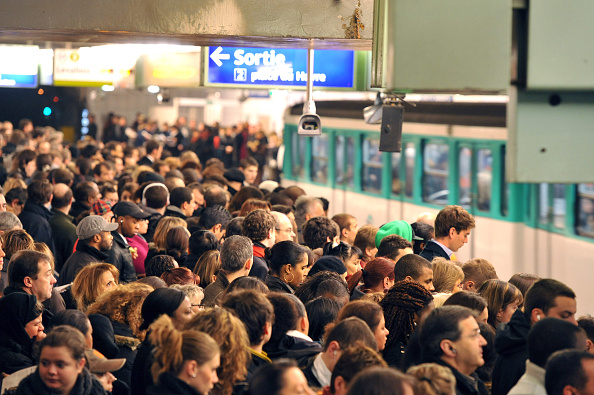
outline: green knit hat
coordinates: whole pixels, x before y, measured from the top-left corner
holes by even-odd
[[[414,233],[410,224],[403,220],[398,220],[387,223],[380,228],[377,233],[375,239],[375,244],[377,249],[380,244],[382,239],[387,236],[395,234],[405,239],[411,243],[413,238]]]

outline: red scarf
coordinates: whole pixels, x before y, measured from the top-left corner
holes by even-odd
[[[261,257],[264,258],[265,256],[265,248],[260,246],[254,245],[253,246],[253,255],[257,257]]]

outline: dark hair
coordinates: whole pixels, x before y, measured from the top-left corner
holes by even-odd
[[[293,201],[294,202],[301,196],[306,194],[304,190],[300,187],[296,185],[293,185],[289,186],[283,190],[283,193],[290,197]]]
[[[249,381],[249,394],[254,395],[259,395],[263,394],[272,395],[279,395],[285,384],[285,379],[284,377],[287,371],[292,368],[297,368],[297,364],[295,360],[291,359],[278,359],[269,364],[266,364],[256,371]]]
[[[359,345],[369,347],[377,351],[378,348],[375,336],[371,331],[368,325],[362,320],[356,317],[349,317],[337,323],[332,328],[328,330],[324,338],[324,351],[327,350],[331,342],[336,341],[342,350]]]
[[[525,299],[525,297],[527,292],[530,287],[537,281],[541,279],[539,276],[531,274],[525,273],[516,273],[510,278],[509,282],[518,288],[522,294]],[[518,307],[521,308],[523,305],[523,301]]]
[[[218,186],[212,186],[206,190],[203,194],[206,207],[212,207],[218,205],[224,207],[227,205],[227,193],[222,187]]]
[[[322,271],[311,277],[308,276],[307,280],[296,290],[295,295],[305,304],[309,301],[321,296],[338,299],[349,299],[349,293],[347,285],[340,275],[334,272]]]
[[[580,327],[566,321],[555,318],[543,318],[534,324],[530,329],[527,339],[528,353],[530,362],[544,368],[548,359],[554,352],[565,349],[574,349],[579,348],[577,342],[579,333],[586,334]]]
[[[584,330],[589,340],[594,341],[594,318],[590,315],[588,313],[588,315],[580,317],[577,321],[578,326]]]
[[[233,219],[227,224],[226,228],[225,237],[229,237],[235,235],[242,235],[242,228],[244,217],[237,217]]]
[[[172,190],[170,194],[170,201],[171,205],[181,208],[184,203],[192,201],[192,190],[186,187],[177,187]]]
[[[73,196],[73,194],[70,188],[67,188],[65,192],[62,196],[59,196],[54,193],[53,197],[52,198],[52,208],[62,208],[67,207],[70,203]]]
[[[379,304],[374,302],[362,300],[356,300],[350,302],[342,307],[337,316],[337,321],[340,321],[349,317],[357,317],[365,321],[374,334],[378,326],[384,313]]]
[[[228,207],[229,211],[232,212],[239,211],[244,202],[250,198],[264,199],[264,195],[258,188],[250,186],[245,186],[239,190],[233,197],[230,201]]]
[[[247,276],[241,276],[232,281],[227,287],[224,292],[223,297],[227,294],[234,292],[237,292],[241,290],[254,290],[258,292],[264,294],[268,294],[269,290],[265,283],[261,280],[259,278]]]
[[[189,239],[189,250],[191,254],[200,257],[204,252],[214,250],[219,250],[220,246],[219,242],[215,234],[209,231],[205,230],[198,230],[193,232]]]
[[[261,293],[254,290],[240,290],[226,294],[222,301],[222,307],[229,309],[238,316],[245,326],[249,339],[251,345],[257,345],[261,343],[265,333],[265,327],[267,322],[274,323],[274,308],[270,301]]]
[[[148,277],[152,276],[159,277],[167,270],[175,267],[174,258],[168,255],[157,255],[152,258],[145,264],[145,268],[146,276]]]
[[[454,228],[457,233],[459,233],[464,230],[475,228],[475,222],[473,218],[465,209],[460,206],[454,205],[450,205],[443,208],[437,215],[435,221],[435,237],[440,238],[448,236],[451,228]]]
[[[356,395],[360,394],[371,395],[403,395],[406,393],[405,384],[414,388],[415,380],[393,368],[379,367],[371,367],[358,373],[351,381],[347,395]]]
[[[202,212],[198,223],[199,227],[201,227],[208,230],[211,229],[218,224],[221,224],[221,230],[225,230],[227,226],[232,219],[232,216],[227,209],[220,205],[215,205],[213,206],[204,208]]]
[[[95,183],[88,181],[77,184],[73,190],[73,196],[75,200],[84,204],[88,204],[88,198],[96,193]]]
[[[414,316],[430,304],[433,300],[432,294],[423,286],[417,282],[407,281],[400,281],[395,284],[381,301],[380,305],[384,311],[384,315],[386,323],[386,327],[390,332],[387,339],[386,348],[390,348],[395,343],[400,342],[404,344],[408,344],[408,339],[415,329]]]
[[[187,253],[189,245],[189,237],[188,232],[186,228],[181,226],[175,226],[169,230],[166,236],[166,253],[171,256],[178,260],[185,254]]]
[[[575,293],[568,286],[557,280],[545,278],[534,283],[527,293],[524,304],[524,313],[529,320],[531,319],[532,310],[538,308],[542,310],[545,315],[548,313],[549,309],[555,306],[555,299],[559,296],[575,299],[576,297]]]
[[[39,342],[38,344],[36,357],[39,358],[44,347],[65,347],[70,351],[72,358],[78,361],[82,360],[85,356],[86,343],[83,334],[77,329],[68,325],[61,325],[53,328],[44,339]]]
[[[287,215],[291,213],[294,213],[294,210],[292,206],[279,204],[272,205],[271,210],[272,211],[279,212],[284,214]]]
[[[351,254],[351,249],[352,249],[350,245],[342,241],[341,241],[334,247],[332,242],[326,243],[323,247],[323,256],[334,256],[339,258],[345,263],[350,258]]]
[[[412,244],[407,240],[398,235],[394,234],[384,237],[379,244],[377,254],[376,252],[376,257],[385,257],[390,259],[395,260],[398,255],[400,250],[407,248],[413,248]]]
[[[24,168],[26,164],[30,162],[35,160],[37,155],[35,151],[28,149],[24,149],[15,155],[15,158],[17,162],[18,168],[24,171]]]
[[[86,314],[79,310],[71,309],[67,309],[58,312],[54,314],[49,322],[45,328],[46,333],[49,333],[55,327],[62,325],[68,325],[73,327],[79,330],[83,335],[87,334],[91,326],[88,318]]]
[[[335,222],[325,217],[313,217],[306,222],[303,228],[303,237],[305,245],[312,249],[321,248],[325,245],[329,238],[331,242],[335,237],[340,235],[340,228]]]
[[[336,300],[323,297],[318,297],[305,304],[305,306],[310,323],[309,331],[308,334],[311,339],[315,341],[321,341],[326,330],[327,325],[334,321],[343,305],[342,303]]]
[[[47,180],[37,180],[31,182],[31,184],[27,187],[28,201],[35,204],[43,205],[49,202],[52,194],[53,188],[52,184]]]
[[[298,311],[294,303],[287,294],[271,292],[267,294],[267,297],[273,306],[275,319],[273,324],[271,337],[265,348],[266,349],[278,345],[288,331],[296,329],[299,318]]]
[[[14,286],[18,288],[22,287],[25,277],[30,277],[35,280],[39,273],[39,261],[51,262],[49,257],[47,255],[40,252],[29,250],[22,250],[15,253],[11,258],[8,267],[8,271],[9,285]]]
[[[146,153],[150,155],[154,150],[158,150],[161,145],[159,142],[153,139],[150,140],[146,142]]]
[[[420,340],[423,355],[427,357],[438,358],[442,356],[443,352],[441,348],[441,341],[445,339],[453,341],[457,341],[460,337],[462,333],[459,323],[469,317],[474,317],[472,310],[461,306],[444,306],[433,310],[427,317],[421,327]]]
[[[257,209],[246,215],[242,224],[242,234],[255,242],[258,242],[267,239],[270,231],[275,229],[276,225],[276,222],[273,216],[268,212],[261,209]]]
[[[18,203],[24,205],[27,200],[27,192],[24,188],[18,187],[16,188],[10,189],[5,195],[6,202],[10,205],[16,199]]]
[[[60,168],[52,170],[51,175],[51,179],[54,184],[60,183],[64,183],[70,187],[74,179],[74,175],[73,175],[72,171],[67,168]]]
[[[388,366],[378,352],[369,347],[359,347],[346,348],[336,363],[332,372],[330,383],[330,392],[335,394],[335,381],[337,377],[342,377],[346,384],[350,383],[352,379],[356,374],[365,369],[373,366],[386,367]]]
[[[585,371],[582,361],[586,360],[590,361],[594,360],[594,356],[586,351],[570,350],[556,351],[550,358],[546,366],[545,383],[546,391],[548,395],[563,395],[565,386],[570,385],[579,391],[583,390],[587,382],[591,379]]]
[[[351,276],[348,281],[349,290],[352,292],[362,279],[363,281],[363,290],[370,290],[379,286],[387,276],[391,281],[395,279],[394,269],[395,265],[393,261],[389,259],[380,257],[372,260],[367,263],[364,269],[358,271]]]
[[[431,263],[426,259],[420,256],[413,254],[407,254],[400,258],[397,265],[395,265],[394,270],[395,276],[395,280],[398,281],[404,280],[408,275],[415,281],[419,279],[423,272],[423,269],[427,268],[432,270]]]
[[[410,224],[412,229],[413,229],[414,235],[423,239],[424,240],[413,240],[413,250],[414,254],[420,254],[422,250],[421,245],[422,244],[426,245],[434,236],[434,227],[428,224],[420,222],[415,222]]]
[[[486,299],[488,304],[488,313],[489,311],[488,323],[495,328],[498,324],[497,319],[497,315],[501,310],[505,310],[509,304],[516,302],[519,304],[523,301],[522,293],[512,284],[502,280],[496,280],[494,279],[485,281],[478,290],[478,293]]]
[[[306,249],[302,246],[292,241],[284,241],[277,243],[270,249],[269,256],[267,256],[270,266],[271,274],[280,274],[281,269],[286,265],[290,265],[295,266],[302,258],[305,253],[306,255]]]
[[[90,159],[92,157],[99,151],[99,147],[93,144],[87,144],[87,145],[83,147],[80,151],[80,156],[84,158]]]
[[[167,188],[160,185],[156,185],[150,186],[156,183],[149,183],[143,187],[145,188],[139,188],[143,191],[147,207],[155,209],[159,209],[166,206],[169,193]],[[149,188],[147,187],[152,186]]]
[[[172,317],[186,297],[183,292],[172,288],[159,288],[148,294],[142,305],[141,314],[143,322],[139,329],[142,330],[146,329],[163,314],[165,314]]]
[[[451,295],[444,303],[443,306],[461,306],[466,307],[476,312],[477,315],[481,314],[488,305],[486,299],[478,294],[471,292],[465,291],[461,291]]]
[[[153,276],[146,276],[141,278],[134,282],[147,285],[154,289],[154,290],[162,288],[167,288],[168,286],[166,282],[159,277]]]
[[[272,206],[272,211],[277,211],[281,212],[278,210],[273,209],[278,206],[285,206],[290,207],[292,206],[294,202],[293,201],[290,197],[285,194],[281,192],[272,192],[266,197],[267,201],[269,201]]]

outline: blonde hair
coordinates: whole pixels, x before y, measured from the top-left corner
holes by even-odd
[[[153,242],[157,250],[166,250],[166,238],[168,231],[177,226],[181,226],[187,229],[187,223],[183,218],[167,216],[160,219],[156,227],[153,239]]]
[[[177,376],[182,370],[185,361],[195,361],[199,365],[203,365],[217,356],[220,352],[219,347],[215,340],[206,333],[193,330],[178,331],[174,327],[170,317],[164,314],[150,326],[151,330],[149,337],[152,344],[156,346],[153,356],[154,361],[151,368],[151,372],[154,382],[158,382],[158,378],[162,373],[169,372]]]
[[[192,151],[185,151],[183,152],[182,152],[179,158],[181,163],[181,167],[183,167],[186,163],[191,162],[192,162],[196,163],[200,165],[201,164],[199,159],[196,153]]]
[[[79,271],[74,280],[71,287],[71,292],[79,310],[86,312],[87,308],[97,299],[100,294],[100,280],[102,275],[107,271],[111,272],[117,285],[120,271],[114,266],[107,263],[97,262],[99,263],[92,263],[84,267]]]
[[[164,159],[164,162],[169,166],[171,170],[179,169],[181,166],[181,162],[180,158],[174,157],[169,157]]]
[[[214,338],[221,350],[221,363],[217,372],[220,380],[215,386],[211,393],[228,395],[232,393],[234,384],[239,381],[245,380],[247,372],[247,363],[250,357],[248,350],[250,346],[248,335],[244,326],[240,319],[227,310],[222,308],[210,308],[203,311],[199,311],[186,325],[186,329],[205,332]]]
[[[196,264],[194,269],[194,273],[199,276],[200,280],[200,286],[204,288],[209,285],[212,281],[212,276],[217,276],[219,271],[221,267],[220,256],[220,252],[217,250],[211,250],[203,253],[198,260]]]
[[[155,172],[150,166],[143,165],[140,165],[134,169],[131,175],[135,183],[139,182],[138,181],[138,177],[140,174],[141,173],[147,171],[152,173],[156,173]]]
[[[136,338],[143,341],[147,332],[139,329],[143,321],[141,313],[142,305],[145,299],[154,289],[149,285],[137,283],[128,283],[130,284],[121,285],[100,295],[94,303],[87,308],[87,315],[96,314],[101,314],[107,316],[111,320],[128,326]]]
[[[432,260],[433,278],[433,283],[435,288],[435,292],[440,293],[453,293],[455,284],[459,280],[461,283],[464,279],[464,272],[458,265],[442,257],[437,257]]]
[[[37,251],[47,255],[48,256],[50,265],[52,269],[53,270],[55,266],[55,259],[53,254],[51,250],[46,243],[42,242],[35,242],[33,246],[33,250]]]
[[[5,261],[9,261],[12,256],[17,252],[23,250],[34,250],[34,240],[25,230],[21,229],[15,229],[4,233],[1,235],[3,243],[3,249],[6,255],[5,257]]]
[[[179,284],[172,284],[169,288],[180,290],[182,292],[192,301],[193,298],[198,298],[201,302],[204,298],[204,292],[203,288],[197,285],[187,284],[183,285]]]
[[[21,179],[16,177],[9,177],[5,182],[3,186],[3,190],[5,195],[11,190],[17,188],[22,188],[26,190],[27,186],[25,182]]]
[[[433,363],[425,363],[409,368],[407,374],[417,379],[417,384],[415,394],[420,395],[456,395],[456,381],[455,377],[449,368]]]

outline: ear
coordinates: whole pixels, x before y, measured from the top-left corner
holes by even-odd
[[[86,361],[86,359],[85,358],[81,358],[80,360],[76,362],[76,369],[79,374],[83,371]]]
[[[220,232],[222,227],[222,224],[218,223],[220,224],[217,224],[212,228],[212,232],[216,234]]]
[[[272,323],[269,321],[265,323],[263,330],[263,335],[267,335],[271,334],[272,328]]]
[[[338,375],[335,379],[334,384],[335,394],[337,393],[344,394],[342,393],[347,393],[347,384],[343,377]]]
[[[383,288],[386,289],[388,288],[390,279],[386,276],[385,278],[384,276],[383,283]]]
[[[23,283],[26,288],[31,288],[33,285],[33,279],[31,277],[27,276],[23,279]]]
[[[300,318],[298,326],[300,331],[306,331],[308,328],[308,323],[306,318],[305,316]]]
[[[451,227],[449,230],[449,234],[448,234],[450,238],[454,238],[458,233],[454,227]]]
[[[253,262],[253,258],[249,258],[246,262],[244,266],[247,271],[251,270]]]
[[[440,343],[440,348],[442,351],[443,355],[448,357],[451,358],[455,358],[457,354],[456,353],[455,348],[453,345],[452,341],[448,339],[443,339]]]
[[[475,292],[477,291],[475,285],[474,281],[470,280],[463,282],[463,289],[468,291]]]
[[[341,232],[341,237],[342,237],[346,238],[348,234],[348,230],[347,228],[343,228]]]
[[[341,349],[339,343],[336,341],[331,341],[329,345],[328,344],[328,349],[327,349],[330,354],[333,355],[338,351]]]
[[[541,319],[545,318],[546,317],[542,309],[538,308],[534,308],[530,314],[531,320],[533,323],[537,322]]]
[[[564,395],[574,395],[578,393],[578,390],[574,387],[570,385],[567,385],[563,388],[562,393]]]
[[[273,228],[269,230],[268,235],[268,239],[273,240],[275,240],[276,234],[275,228],[273,226]]]
[[[406,276],[404,280],[407,281],[409,281],[414,282],[415,280],[410,276]]]
[[[594,343],[589,339],[586,340],[587,350],[588,352],[592,352],[592,350],[594,347]]]

